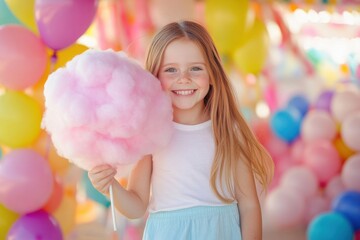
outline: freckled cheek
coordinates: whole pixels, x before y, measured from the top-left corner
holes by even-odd
[[[171,87],[171,82],[163,79],[159,79],[163,90],[165,91],[169,91]]]

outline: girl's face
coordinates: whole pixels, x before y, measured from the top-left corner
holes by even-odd
[[[185,112],[195,114],[198,116],[202,113],[205,107],[204,98],[209,91],[210,84],[209,75],[203,54],[197,45],[193,42],[187,39],[179,39],[170,43],[165,50],[160,67],[158,76],[163,88],[171,97],[174,110],[174,115]]]

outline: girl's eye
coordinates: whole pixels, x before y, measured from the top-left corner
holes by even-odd
[[[176,68],[171,68],[173,67],[165,69],[165,72],[174,73],[177,71]]]
[[[193,67],[192,66],[191,71],[201,71],[202,69],[202,68],[195,66],[197,67]]]

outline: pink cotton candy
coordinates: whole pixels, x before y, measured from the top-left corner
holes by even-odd
[[[172,111],[171,100],[162,89],[159,80],[122,52],[92,50],[88,50],[67,63],[66,67],[58,69],[49,76],[44,88],[45,102],[45,111],[42,124],[50,135],[54,145],[60,155],[82,168],[88,170],[98,165],[106,163],[116,167],[126,164],[134,163],[144,155],[153,153],[165,146],[171,137],[172,129]]]

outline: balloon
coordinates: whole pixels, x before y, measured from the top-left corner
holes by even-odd
[[[278,227],[284,228],[289,227],[294,227],[302,223],[303,223],[305,215],[305,200],[303,196],[299,195],[293,190],[284,189],[280,187],[270,192],[266,199],[265,206],[265,211],[267,215],[271,221],[271,223]]]
[[[65,189],[65,194],[64,194],[60,205],[53,213],[54,218],[57,220],[64,235],[66,235],[71,232],[75,225],[75,216],[77,204],[74,192]]]
[[[360,151],[360,110],[356,111],[358,112],[350,113],[348,117],[347,116],[343,122],[341,129],[341,136],[344,142],[347,146],[353,150]]]
[[[39,38],[27,29],[18,25],[6,25],[1,27],[0,28],[0,84],[4,85],[7,88],[17,90],[22,90],[35,84],[39,80],[46,68],[47,57],[45,47]]]
[[[6,206],[9,209],[18,213],[26,213],[34,211],[41,208],[46,203],[50,196],[53,189],[53,185],[52,174],[47,162],[37,153],[29,149],[20,149],[18,150],[14,150],[7,154],[0,163],[0,202]]]
[[[347,159],[355,153],[355,151],[351,149],[346,145],[341,137],[337,137],[334,141],[333,143],[339,154],[343,161]]]
[[[302,117],[304,117],[307,113],[309,109],[309,102],[306,98],[305,96],[301,95],[293,95],[289,100],[287,105],[288,107],[297,109],[301,114]]]
[[[283,140],[287,142],[291,142],[296,139],[299,135],[300,131],[301,119],[301,115],[297,109],[291,108],[286,108],[288,109],[279,110],[272,116],[270,124],[272,130],[275,134],[277,136]]]
[[[307,204],[306,211],[307,211],[306,216],[306,222],[309,223],[313,220],[313,218],[320,214],[325,212],[329,210],[330,206],[328,199],[319,194],[317,194],[308,200],[306,206]]]
[[[205,20],[207,28],[212,36],[217,47],[220,52],[226,54],[232,53],[240,44],[243,38],[243,34],[248,27],[252,20],[251,15],[251,11],[249,11],[249,1],[247,0],[238,1],[228,0],[219,1],[217,0],[207,0],[205,4]]]
[[[35,212],[29,213],[20,217],[14,224],[11,228],[8,235],[7,239],[16,240],[22,240],[27,239],[31,240],[40,239],[63,240],[63,236],[58,223],[54,218],[43,210],[40,210]]]
[[[344,184],[346,188],[358,191],[360,191],[360,153],[357,154],[352,156],[348,159],[345,162],[342,169],[341,176],[342,181]]]
[[[332,99],[331,106],[331,111],[333,115],[333,116],[337,121],[341,123],[342,122],[352,113],[357,111],[360,110],[360,93],[348,90],[348,91],[339,92],[335,93]]]
[[[6,208],[1,203],[0,206],[0,238],[1,240],[6,239],[7,234],[9,230],[13,224],[19,217],[20,216],[16,213],[11,211]]]
[[[269,37],[264,22],[256,18],[253,25],[249,31],[244,38],[246,42],[235,50],[233,55],[233,59],[236,66],[244,73],[251,73],[256,74],[260,72],[263,68],[267,59],[268,52],[269,46]]]
[[[318,140],[320,141],[313,142],[305,147],[304,156],[304,164],[314,171],[314,172],[321,184],[326,184],[328,181],[339,173],[341,168],[341,161],[339,156],[334,146],[328,141],[322,140]]]
[[[301,163],[303,160],[303,155],[305,147],[306,146],[304,142],[301,138],[299,138],[293,142],[291,146],[290,153],[291,158],[292,158],[295,163]]]
[[[289,148],[289,147],[288,143],[287,143],[275,136],[272,136],[267,142],[263,143],[264,146],[269,153],[273,158],[277,158],[288,154]]]
[[[40,104],[36,101],[23,93],[19,92],[8,91],[1,95],[0,96],[0,143],[6,145],[10,147],[22,147],[30,145],[38,136],[40,132],[40,127],[42,116],[42,109]]]
[[[4,0],[0,0],[0,27],[1,25],[12,24],[20,24],[19,20],[14,16],[7,5]]]
[[[337,133],[336,124],[331,116],[328,112],[323,111],[313,110],[308,113],[304,118],[301,128],[301,135],[305,142],[309,142],[323,139],[324,140],[328,140],[330,141],[334,139]]]
[[[74,43],[86,30],[90,25],[95,15],[97,8],[97,0],[91,0],[36,0],[35,4],[36,18],[36,22],[42,39],[46,45],[54,50],[59,50],[67,47]]]
[[[313,172],[308,168],[304,166],[296,166],[289,169],[289,170],[284,173],[281,179],[281,184],[282,188],[291,190],[295,190],[298,195],[303,196],[308,199],[314,196],[318,191],[319,186],[317,178]]]
[[[66,65],[66,63],[76,56],[84,52],[89,48],[85,46],[84,45],[75,43],[68,47],[61,50],[57,52],[57,56],[53,70],[55,70]]]
[[[350,223],[343,215],[338,213],[333,212],[324,213],[319,215],[315,218],[311,222],[308,227],[307,232],[307,239],[310,240],[353,240],[353,236],[354,232]]]
[[[34,6],[35,0],[25,0],[27,1],[19,0],[5,0],[5,1],[12,12],[21,22],[33,32],[36,33],[38,32],[35,20],[35,16]]]
[[[60,205],[62,200],[63,194],[63,187],[60,178],[55,176],[53,182],[53,190],[50,197],[44,206],[43,205],[43,210],[48,211],[46,212],[51,213],[55,211]]]
[[[345,191],[345,187],[343,183],[340,175],[336,175],[328,182],[325,188],[325,196],[331,201],[340,194]]]
[[[334,93],[332,90],[328,90],[323,92],[318,96],[318,97],[315,102],[314,107],[319,110],[323,110],[329,112],[330,114],[331,110],[331,103]]]
[[[340,195],[333,201],[332,206],[332,210],[338,213],[343,214],[352,225],[352,226],[355,231],[360,230],[360,192],[354,191],[346,191]]]
[[[50,137],[45,131],[41,131],[41,133],[37,140],[33,145],[32,148],[47,159],[49,163],[50,167],[52,171],[53,172],[60,176],[64,176],[67,172],[69,168],[70,164],[68,160],[58,155],[56,150],[52,142]]]

